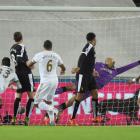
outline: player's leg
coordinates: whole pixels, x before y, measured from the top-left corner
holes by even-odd
[[[38,102],[35,98],[35,106],[39,108],[39,109],[43,111],[48,111],[46,112],[51,111],[55,112],[53,113],[58,113],[58,110],[53,106],[51,104],[49,105],[47,101],[43,100],[38,103],[36,102]]]
[[[73,113],[71,118],[68,122],[68,125],[78,125],[78,124],[75,118],[76,118],[77,112],[81,101],[83,97],[83,94],[79,93],[77,93],[76,97],[72,99],[74,99],[74,106]]]
[[[67,101],[62,103],[62,104],[59,105],[58,109],[61,111],[63,111],[67,108],[72,106],[76,98],[76,95],[75,95]]]
[[[21,100],[22,94],[23,93],[16,93],[16,97],[14,103],[14,115],[12,120],[12,124],[15,125],[16,121],[16,119],[18,112],[19,105]]]
[[[49,89],[50,88],[48,93],[49,93],[46,99],[48,101],[50,101],[52,106],[55,104],[53,104],[55,92],[57,88],[58,84],[58,79],[52,79],[52,81],[50,83]],[[55,110],[53,111],[48,111],[48,113],[50,120],[50,125],[55,125],[54,113],[55,113],[57,117],[58,115],[57,116],[58,112],[58,109],[56,112],[56,110],[54,107]]]
[[[97,116],[98,112],[98,93],[97,89],[93,89],[92,91],[91,89],[92,101],[93,115],[94,120]]]
[[[29,98],[27,103],[26,106],[26,114],[25,121],[25,125],[28,125],[30,117],[31,114],[34,106],[34,93],[32,92],[27,92],[28,96],[28,98]]]
[[[72,95],[74,96],[67,101],[59,105],[58,110],[59,110],[56,123],[58,123],[60,119],[61,115],[66,108],[67,110],[67,108],[72,106],[76,98],[76,95]],[[85,93],[84,92],[82,99],[81,98],[82,101],[91,96],[91,92],[89,91]]]
[[[89,83],[89,88],[91,91],[92,101],[93,115],[94,120],[97,116],[98,110],[98,92],[95,79],[92,75],[90,78],[89,76],[90,85]]]
[[[70,121],[72,122],[69,122],[73,125],[76,125],[75,119],[77,114],[78,109],[81,101],[82,101],[84,93],[87,89],[87,78],[84,76],[80,75],[76,75],[77,87],[77,93],[74,103],[74,108],[71,120]]]
[[[92,101],[93,115],[93,121],[96,122],[101,122],[102,120],[102,118],[100,117],[98,117],[98,92],[96,82],[94,77],[92,77],[90,78],[90,82],[89,86],[91,87],[89,87],[91,90]]]
[[[56,123],[58,123],[60,119],[61,115],[62,114],[64,110],[73,105],[74,101],[75,101],[76,95],[73,96],[73,97],[66,102],[63,103],[58,106],[58,113],[56,117]]]
[[[35,96],[35,103],[34,101],[35,106],[39,108],[39,109],[43,111],[47,111],[49,116],[49,112],[50,114],[50,116],[48,117],[52,117],[51,115],[53,114],[51,113],[50,112],[56,113],[57,115],[58,111],[52,104],[52,101],[49,100],[52,100],[52,95],[50,95],[51,87],[50,83],[51,84],[52,83],[47,82],[49,83],[40,84],[37,90],[37,92]],[[52,119],[54,118],[49,118],[51,119]]]
[[[58,106],[58,110],[59,110],[56,122],[57,124],[63,111],[67,108],[73,105],[73,104],[75,100],[76,95],[75,94],[72,98],[65,102],[64,102]],[[61,94],[68,91],[72,91],[76,89],[76,85],[74,84],[73,84],[69,86],[66,86],[58,88],[57,89],[55,94]]]
[[[21,89],[17,89],[16,93],[16,97],[14,103],[14,115],[12,120],[12,124],[15,125],[16,121],[16,119],[18,112],[19,105],[22,97],[22,93],[24,92],[23,86],[24,88],[24,82],[25,78],[24,74],[20,73],[16,73],[20,82],[20,83],[22,87]]]
[[[81,101],[82,101],[83,95],[83,93],[77,93],[76,98],[75,96],[74,107],[73,114],[71,119],[75,119],[77,114],[78,109]]]
[[[56,93],[54,94],[61,94],[65,92],[70,91],[76,90],[76,85],[75,84],[71,84],[73,85],[61,87],[56,89]],[[65,102],[59,105],[58,109],[62,110],[62,111],[67,108],[71,106],[72,106],[73,103],[75,99],[76,95],[75,95],[67,102]]]
[[[24,91],[26,91],[28,95],[28,100],[26,106],[26,114],[25,121],[25,125],[28,125],[30,116],[34,105],[34,82],[33,75],[31,74],[27,74],[29,75],[25,75],[23,79],[24,79],[24,81],[22,85],[24,86],[22,87]]]
[[[55,94],[58,95],[56,94],[61,94],[68,91],[72,91],[76,90],[76,88],[75,84],[72,84],[68,86],[65,86],[57,88]]]

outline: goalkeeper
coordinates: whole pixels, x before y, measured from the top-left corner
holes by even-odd
[[[100,75],[96,77],[96,81],[98,89],[101,89],[106,85],[115,77],[118,75],[123,73],[129,70],[138,66],[139,64],[140,66],[140,61],[137,61],[127,65],[117,68],[115,68],[115,61],[111,58],[106,58],[105,63],[100,62],[96,62],[95,67],[96,70],[99,74]],[[58,109],[59,107],[59,112],[57,117],[57,121],[59,120],[60,116],[60,115],[63,111],[64,110],[69,107],[73,105],[76,95],[75,95],[67,102],[65,102],[60,105],[59,105]],[[72,90],[74,90],[74,86],[70,86],[72,87],[64,87],[58,88],[56,94],[60,94],[71,89]],[[90,92],[86,92],[83,97],[82,100],[84,100],[90,96],[91,96]],[[77,73],[79,70],[79,68],[74,68],[72,71],[72,73]]]

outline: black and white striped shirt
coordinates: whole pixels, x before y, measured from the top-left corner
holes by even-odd
[[[28,62],[28,56],[24,45],[22,44],[15,44],[11,47],[10,52],[10,54],[11,58],[15,65],[16,72],[26,73],[28,73],[26,74],[31,73],[30,67],[29,69],[26,65],[27,60]]]
[[[89,43],[87,43],[83,49],[78,61],[78,66],[80,69],[80,74],[87,75],[88,75],[93,73],[93,69],[95,65],[95,58],[96,60],[95,53],[96,55],[95,50],[93,45]]]

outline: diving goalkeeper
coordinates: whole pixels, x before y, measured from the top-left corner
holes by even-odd
[[[127,65],[117,68],[115,68],[115,61],[111,58],[106,58],[105,63],[100,62],[96,62],[95,67],[96,70],[99,74],[100,75],[96,77],[96,81],[98,89],[101,89],[111,81],[112,79],[120,74],[121,74],[129,70],[138,66],[139,64],[140,66],[140,61],[137,61]],[[76,96],[75,95],[67,102],[65,102],[60,105],[59,106],[59,111],[58,115],[57,120],[58,121],[60,117],[60,115],[63,111],[64,110],[69,107],[73,105],[74,101]],[[57,89],[56,94],[60,94],[67,91],[71,89],[71,90],[75,90],[75,87],[73,86],[69,87],[62,87]],[[86,92],[83,97],[82,100],[84,100],[90,96],[91,96],[90,92]],[[72,73],[77,73],[79,70],[79,68],[74,68],[72,71]]]

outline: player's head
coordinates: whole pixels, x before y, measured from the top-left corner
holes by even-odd
[[[52,50],[52,42],[50,40],[46,40],[44,43],[44,49],[47,50]]]
[[[105,64],[106,64],[108,68],[114,68],[115,64],[115,62],[113,58],[109,57],[105,59]]]
[[[91,32],[89,32],[86,36],[87,42],[91,43],[94,47],[96,44],[96,37],[95,33]]]
[[[23,40],[22,33],[20,32],[15,32],[13,36],[13,37],[16,43],[17,42],[21,42]]]
[[[11,64],[10,63],[10,58],[6,57],[5,56],[2,60],[2,63],[0,63],[4,66],[8,66],[9,68]]]

